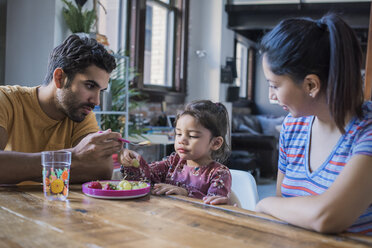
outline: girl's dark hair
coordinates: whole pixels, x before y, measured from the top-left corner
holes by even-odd
[[[353,30],[340,17],[333,13],[329,13],[318,20],[314,20],[309,18],[295,18],[283,20],[271,31],[264,36],[261,42],[260,47],[261,53],[265,55],[271,71],[275,74],[280,75],[286,75],[292,78],[296,83],[302,83],[305,77],[309,74],[315,74],[320,78],[321,84],[321,92],[325,93],[330,113],[340,131],[344,134],[345,120],[345,115],[349,113],[358,116],[360,119],[362,115],[363,93],[363,85],[361,72],[362,60],[362,54],[359,42]]]
[[[66,87],[67,87],[73,79],[76,73],[83,73],[87,67],[94,65],[110,73],[115,69],[116,65],[115,58],[107,52],[107,50],[93,38],[81,37],[73,34],[67,38],[64,42],[55,48],[53,50],[49,58],[47,74],[42,85],[48,85],[52,81],[53,73],[56,68],[62,68],[65,73],[66,73],[68,81]]]
[[[195,118],[200,124],[211,132],[212,138],[220,136],[224,139],[223,145],[217,150],[212,152],[211,157],[215,160],[219,162],[223,163],[229,155],[230,149],[225,139],[230,139],[229,116],[226,108],[223,104],[219,103],[214,103],[208,100],[200,100],[198,101],[194,101],[186,105],[185,109],[177,114],[175,121],[175,126],[181,116],[189,115]]]

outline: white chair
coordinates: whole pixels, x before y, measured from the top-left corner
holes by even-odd
[[[259,198],[258,197],[257,187],[256,182],[254,178],[250,173],[246,171],[230,169],[230,172],[232,177],[231,200],[233,204],[237,204],[238,207],[245,209],[254,211]]]

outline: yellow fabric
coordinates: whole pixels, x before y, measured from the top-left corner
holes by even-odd
[[[81,123],[74,122],[67,117],[61,121],[53,120],[44,113],[40,106],[37,96],[37,87],[7,86],[0,86],[0,126],[6,130],[8,135],[8,141],[5,150],[31,153],[49,150],[57,150],[71,148],[76,141],[83,136],[99,130],[95,116],[91,111]]]

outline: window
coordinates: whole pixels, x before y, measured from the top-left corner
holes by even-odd
[[[126,0],[100,0],[100,3],[97,7],[97,15],[98,19],[97,24],[97,30],[99,34],[106,36],[109,48],[115,52],[124,52],[126,49],[126,38],[127,34],[126,29],[127,23],[128,9],[127,11],[128,1]]]
[[[238,35],[237,35],[236,39],[235,48],[235,52],[236,66],[237,72],[236,85],[240,87],[239,92],[239,97],[248,100],[253,100],[254,96],[254,80],[255,60],[255,56],[256,50],[253,44],[248,40]]]
[[[148,95],[151,101],[164,101],[178,103],[183,103],[185,97],[186,87],[187,36],[188,8],[189,0],[130,0],[130,29],[128,37],[130,37],[129,43],[131,62],[131,66],[136,68],[139,75],[134,82],[137,88]]]
[[[145,37],[144,66],[144,85],[157,85],[167,87],[172,87],[173,63],[174,45],[173,47],[175,33],[174,24],[174,10],[169,6],[164,6],[156,2],[148,1],[146,4],[146,14]]]
[[[236,85],[240,87],[239,93],[239,97],[242,98],[246,98],[247,96],[247,75],[248,69],[247,65],[248,59],[247,60],[248,54],[248,48],[243,44],[237,41],[236,46],[236,66],[237,72]]]

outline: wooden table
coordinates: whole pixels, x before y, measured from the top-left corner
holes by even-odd
[[[67,202],[49,201],[45,200],[42,191],[42,186],[7,187],[0,187],[0,247],[86,247],[90,248],[109,247],[203,247],[222,247],[226,248],[243,247],[372,247],[372,238],[356,234],[323,235],[286,224],[268,216],[230,206],[220,206],[216,207],[203,204],[201,201],[179,196],[157,196],[149,195],[142,198],[123,200],[106,200],[87,197],[81,191],[81,185],[72,185]]]

